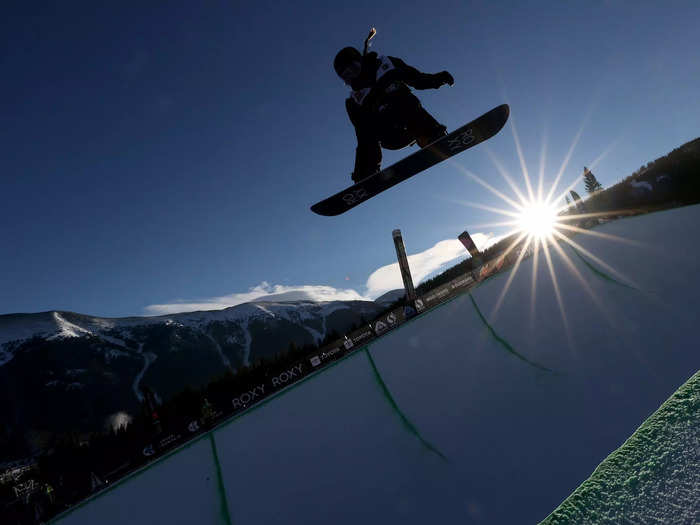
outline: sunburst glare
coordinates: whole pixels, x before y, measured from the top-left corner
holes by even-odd
[[[558,222],[557,210],[556,206],[547,203],[543,201],[533,201],[524,206],[517,219],[517,226],[521,231],[539,239],[551,237]]]
[[[557,256],[564,262],[560,267],[572,272],[585,291],[602,311],[606,309],[562,247],[567,245],[581,256],[587,257],[624,281],[632,282],[608,264],[575,241],[571,237],[576,235],[589,236],[614,242],[636,243],[620,237],[590,230],[604,215],[614,215],[616,212],[596,213],[587,213],[585,203],[572,191],[573,202],[569,202],[567,194],[584,176],[578,176],[562,192],[555,194],[583,131],[584,125],[578,130],[550,187],[546,189],[543,184],[547,142],[545,136],[540,154],[539,180],[535,190],[530,180],[524,154],[514,123],[510,122],[525,189],[519,188],[505,167],[503,162],[487,149],[488,154],[498,173],[510,188],[515,197],[511,198],[495,186],[457,163],[452,162],[465,176],[481,185],[505,203],[503,208],[462,201],[461,204],[505,216],[508,220],[489,223],[490,226],[507,226],[511,228],[502,238],[509,239],[507,247],[498,250],[492,265],[496,268],[511,266],[511,272],[491,313],[491,319],[495,320],[512,282],[526,255],[533,255],[530,319],[534,322],[538,268],[541,261],[546,264],[561,315],[563,324],[572,348],[574,343],[571,337],[565,306],[565,299],[558,283],[553,256]],[[610,152],[610,146],[595,162]],[[539,256],[540,249],[544,257]],[[603,312],[607,318],[609,312]]]

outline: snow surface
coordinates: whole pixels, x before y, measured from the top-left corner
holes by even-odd
[[[48,338],[48,340],[65,337],[79,337],[87,335],[92,335],[90,331],[85,329],[66,320],[61,316],[59,312],[51,312],[58,328],[58,332],[52,336]]]
[[[604,510],[573,495],[574,509],[564,504],[560,510],[579,513],[576,523],[634,523],[649,508],[649,522],[690,523],[699,521],[697,486],[699,430],[697,404],[679,409],[672,400],[657,411],[700,367],[697,339],[697,313],[700,309],[700,244],[696,242],[700,208],[696,206],[609,222],[595,232],[639,241],[628,244],[600,236],[577,235],[578,252],[567,246],[549,250],[557,287],[542,256],[525,260],[511,281],[512,271],[490,279],[471,291],[409,322],[365,347],[126,479],[55,520],[61,524],[222,523],[250,524],[461,523],[533,523],[543,520],[590,477],[583,490],[605,473]],[[686,404],[688,384],[673,399]]]
[[[615,452],[608,457],[580,487],[545,520],[546,525],[571,524],[620,523],[624,522],[653,524],[680,523],[697,523],[700,516],[700,445],[698,438],[700,423],[700,372],[697,372]]]
[[[141,390],[140,383],[143,377],[150,366],[152,364],[156,361],[158,356],[154,353],[150,352],[143,353],[143,344],[140,343],[138,353],[142,355],[144,360],[144,365],[140,372],[136,376],[132,384],[132,389],[135,395],[139,402],[143,402],[144,397]]]

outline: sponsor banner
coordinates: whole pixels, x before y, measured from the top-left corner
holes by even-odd
[[[182,435],[178,434],[171,434],[159,440],[156,444],[150,444],[143,448],[142,452],[144,456],[148,457],[153,456],[158,452],[161,452],[162,450],[175,445],[182,439]]]
[[[322,351],[318,354],[310,358],[309,360],[312,366],[316,367],[320,366],[325,363],[336,360],[346,354],[345,347],[340,346],[336,346],[327,348]]]
[[[320,354],[321,361],[326,362],[337,359],[344,355],[345,353],[343,349],[339,347],[333,347],[325,351]]]
[[[220,411],[212,411],[208,416],[197,419],[190,422],[187,427],[190,433],[196,433],[203,429],[208,428],[212,426],[213,422],[225,415]]]
[[[380,335],[388,331],[393,329],[405,321],[407,317],[403,308],[399,308],[376,320],[374,324],[374,330],[377,335]]]
[[[164,448],[174,444],[175,443],[180,440],[182,436],[179,434],[172,434],[160,440],[158,444],[160,448]]]
[[[271,384],[273,388],[282,388],[296,381],[305,375],[306,375],[303,371],[303,367],[302,363],[298,363],[290,368],[275,376],[271,380]]]
[[[484,264],[481,269],[479,278],[482,280],[500,271],[506,262],[506,257],[500,256],[491,260]]]
[[[387,331],[388,328],[386,324],[381,320],[380,320],[375,323],[374,328],[376,334],[379,335]]]
[[[454,295],[474,284],[475,280],[472,275],[467,274],[459,277],[440,287],[433,290],[421,297],[423,303],[419,312],[443,302]]]
[[[456,279],[451,282],[449,286],[453,290],[465,287],[466,286],[473,282],[473,279],[469,276],[465,276]]]
[[[244,410],[257,403],[275,391],[283,388],[297,381],[307,375],[311,369],[305,370],[304,362],[299,362],[280,372],[275,375],[266,382],[239,394],[232,399],[233,412]]]
[[[429,308],[430,307],[442,301],[447,298],[450,294],[450,289],[446,286],[441,287],[432,291],[424,296],[423,295],[423,299]]]
[[[354,346],[363,342],[366,342],[374,337],[374,333],[369,329],[364,329],[360,332],[353,333],[351,336],[351,340]]]
[[[234,410],[237,410],[247,408],[250,404],[258,401],[266,395],[266,384],[260,384],[232,399],[232,403]]]
[[[213,422],[218,420],[224,417],[224,413],[222,411],[216,410],[205,420],[205,423],[209,422]]]
[[[403,312],[404,320],[410,319],[416,315],[417,315],[417,310],[413,307],[407,304],[404,308]]]

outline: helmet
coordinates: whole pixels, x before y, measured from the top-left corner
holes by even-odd
[[[337,73],[340,77],[343,72],[352,62],[356,61],[361,62],[362,60],[362,55],[356,48],[352,47],[345,47],[337,53],[333,63],[334,68]]]

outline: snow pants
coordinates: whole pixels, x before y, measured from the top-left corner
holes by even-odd
[[[357,129],[358,146],[356,150],[355,169],[352,175],[353,181],[357,182],[380,169],[382,157],[381,148],[396,150],[410,145],[415,142],[422,148],[446,134],[446,127],[439,122],[423,108],[419,100],[411,93],[403,93],[377,106],[366,124]]]

